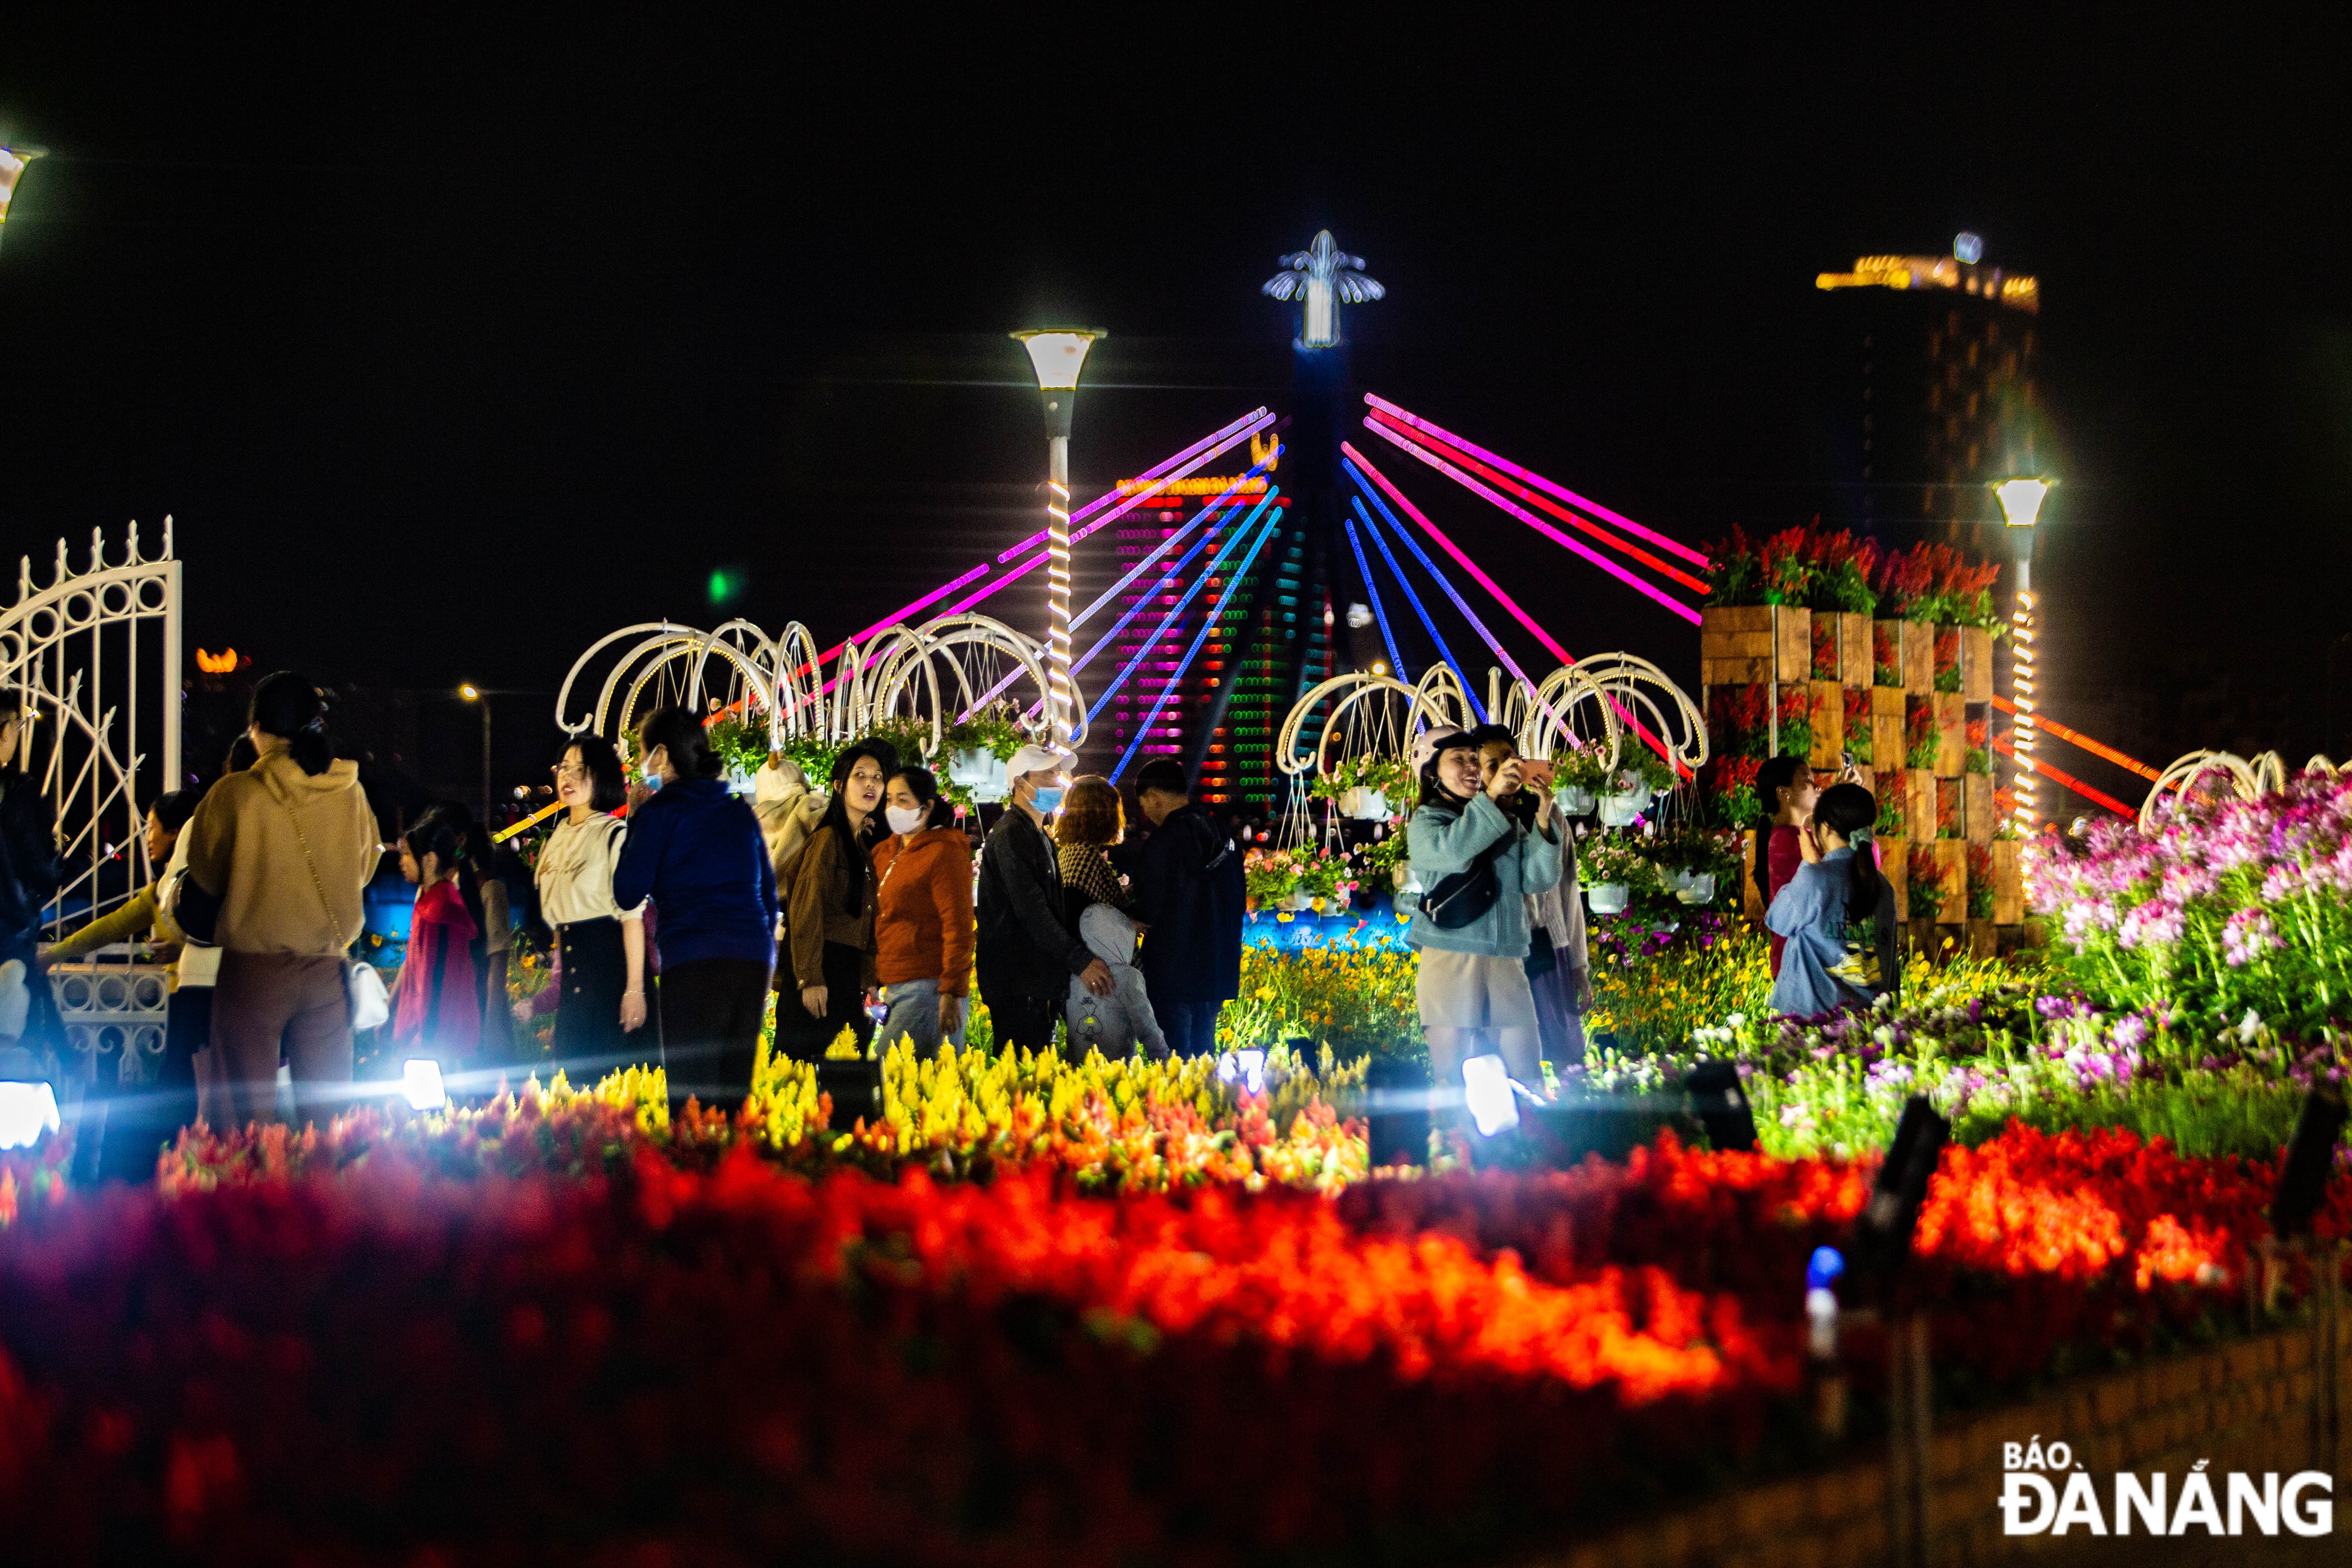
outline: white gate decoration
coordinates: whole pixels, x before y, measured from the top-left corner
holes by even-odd
[[[17,690],[33,722],[24,726],[19,764],[52,803],[58,826],[60,874],[58,892],[44,912],[52,937],[131,896],[160,868],[147,865],[142,829],[146,800],[181,784],[182,641],[180,563],[173,557],[172,521],[164,519],[160,553],[143,555],[135,521],[112,562],[101,530],[93,531],[87,568],[76,571],[64,541],[58,544],[50,584],[37,587],[29,557],[22,561],[17,601],[0,615],[0,686]],[[162,1056],[159,977],[117,967],[114,976],[93,972],[60,984],[67,1016],[71,1073],[86,1081],[109,1055],[124,1079],[149,1078]]]
[[[594,732],[618,741],[647,712],[671,702],[702,714],[719,708],[740,709],[747,721],[766,721],[773,745],[804,735],[833,745],[853,740],[879,719],[908,716],[930,724],[933,738],[925,756],[935,755],[947,729],[1017,689],[1024,710],[1040,714],[1047,683],[1043,646],[991,616],[960,613],[911,627],[895,624],[860,644],[845,644],[829,678],[814,637],[796,620],[772,639],[751,622],[738,619],[709,631],[665,623],[640,623],[609,634],[580,655],[556,697],[555,723],[566,734]],[[575,717],[572,712],[572,691],[593,666],[610,658],[593,707]],[[1087,727],[1082,696],[1073,717],[1076,742],[1083,743]],[[1042,734],[1042,717],[1028,726]]]

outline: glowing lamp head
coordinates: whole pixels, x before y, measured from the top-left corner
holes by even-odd
[[[1952,249],[1955,259],[1964,264],[1974,265],[1981,260],[1984,249],[1984,242],[1981,237],[1974,232],[1963,231],[1955,237]]]
[[[1085,359],[1093,342],[1108,334],[1099,331],[1081,329],[1045,329],[1015,332],[1010,335],[1023,343],[1032,361],[1041,390],[1050,391],[1074,389],[1077,384]]]
[[[62,1122],[52,1086],[47,1081],[0,1080],[0,1150],[32,1147],[45,1133],[58,1131]]]
[[[1222,1081],[1240,1084],[1249,1094],[1261,1094],[1265,1092],[1264,1070],[1266,1054],[1263,1048],[1253,1047],[1225,1052],[1220,1059],[1218,1076]]]
[[[404,1062],[401,1089],[402,1094],[412,1110],[422,1111],[439,1109],[446,1105],[446,1096],[440,1069],[436,1061],[431,1058],[409,1058]]]
[[[2036,478],[2019,478],[2004,481],[1992,488],[2002,507],[2008,526],[2025,528],[2035,526],[2039,512],[2052,486],[2051,482]]]
[[[1518,1125],[1520,1119],[1514,1088],[1502,1056],[1490,1054],[1466,1058],[1462,1066],[1467,1106],[1481,1136],[1492,1137]]]
[[[470,683],[460,685],[459,694],[463,700],[469,701],[478,700],[481,696],[480,689]]]
[[[5,221],[16,187],[32,161],[44,155],[44,150],[32,148],[12,148],[0,145],[0,222]]]

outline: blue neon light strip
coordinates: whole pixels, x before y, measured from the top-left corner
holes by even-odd
[[[1182,595],[1176,605],[1169,609],[1150,637],[1145,640],[1138,653],[1099,693],[1088,711],[1088,722],[1092,723],[1125,680],[1152,652],[1234,548],[1246,534],[1250,527],[1273,501],[1279,488],[1272,488],[1258,504],[1227,537],[1215,554]],[[1183,672],[1181,666],[1170,679],[1168,689],[1172,689]],[[1194,550],[1194,554],[1209,542],[1205,535]],[[1204,631],[1215,624],[1213,620],[1204,626]]]
[[[1114,784],[1151,731],[1151,728],[1211,632],[1219,625],[1228,603],[1248,575],[1252,565],[1266,542],[1277,530],[1282,520],[1278,515],[1264,524],[1239,568],[1229,577],[1215,604],[1171,679],[1139,725],[1138,731],[1108,777]]]
[[[1398,679],[1409,682],[1411,679],[1393,636],[1357,531],[1354,519],[1343,519],[1349,544],[1359,565],[1375,618],[1391,658],[1391,666]]]
[[[1485,722],[1486,714],[1458,661],[1452,654],[1426,609],[1390,549],[1385,537],[1364,507],[1361,500],[1350,498],[1357,511],[1416,614],[1435,644],[1441,661],[1453,668],[1479,721]]]
[[[1469,606],[1402,523],[1399,521],[1350,459],[1343,458],[1342,464],[1355,479],[1359,489],[1371,500],[1417,558],[1507,670],[1533,691],[1536,684]]]
[[[1184,536],[1233,498],[1242,486],[1276,461],[1285,449],[1278,442],[1267,457],[1238,478],[1226,489],[1203,505],[1193,520],[1160,545],[1070,622],[1072,630],[1085,624],[1148,568],[1179,543]]]
[[[1155,599],[1173,584],[1200,552],[1243,511],[1238,502],[1227,510],[1222,519],[1215,520],[1199,540],[1144,593],[1073,666],[1073,674],[1083,670],[1097,655],[1113,645],[1117,637],[1137,616],[1153,606]],[[1228,536],[1228,543],[1246,531],[1247,521]],[[1204,512],[1194,522],[1208,521],[1211,514]],[[1181,533],[1169,542],[1181,542]],[[1270,488],[1269,496],[1277,492]]]

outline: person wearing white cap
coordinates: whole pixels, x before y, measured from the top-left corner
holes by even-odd
[[[1052,1047],[1072,974],[1094,995],[1109,995],[1116,984],[1108,966],[1089,949],[1066,921],[1055,847],[1045,831],[1044,820],[1061,805],[1061,773],[1076,759],[1045,745],[1033,744],[1022,748],[1009,763],[1010,807],[984,841],[977,895],[977,981],[982,1001],[991,1013],[996,1047],[1043,1051]]]

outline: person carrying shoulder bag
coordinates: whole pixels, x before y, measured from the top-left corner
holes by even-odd
[[[259,757],[250,768],[214,784],[187,826],[187,868],[175,889],[175,917],[192,936],[214,941],[222,951],[213,1008],[212,1041],[227,1081],[231,1126],[274,1119],[276,1078],[281,1050],[290,1061],[298,1115],[308,1119],[331,1108],[324,1087],[349,1083],[353,1076],[352,1015],[346,972],[349,945],[363,929],[362,892],[382,855],[376,821],[359,784],[356,762],[335,759],[325,728],[325,707],[312,683],[292,671],[267,677],[254,690],[247,728]]]
[[[1522,763],[1513,755],[1485,774],[1475,737],[1455,729],[1423,741],[1420,803],[1408,826],[1411,871],[1428,890],[1408,930],[1408,941],[1420,953],[1415,998],[1428,1043],[1433,1083],[1448,1090],[1461,1082],[1462,1061],[1475,1055],[1500,1054],[1513,1078],[1524,1084],[1540,1083],[1540,1027],[1525,963],[1531,950],[1527,895],[1543,893],[1558,883],[1562,870],[1562,830],[1548,792],[1539,792],[1526,826],[1512,815],[1522,794]]]

